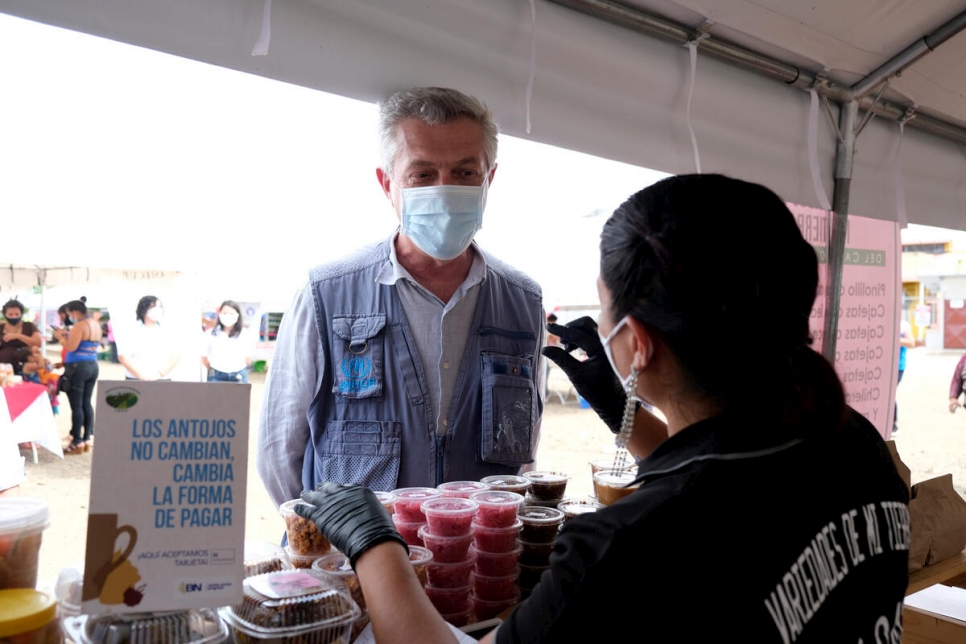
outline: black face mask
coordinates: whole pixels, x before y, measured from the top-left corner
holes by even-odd
[[[21,322],[22,318],[18,317],[17,318],[7,317],[6,322],[13,326],[17,325]]]

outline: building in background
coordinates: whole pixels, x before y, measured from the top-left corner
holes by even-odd
[[[966,349],[966,232],[923,226],[910,225],[902,234],[902,317],[909,322],[918,344],[934,349]]]

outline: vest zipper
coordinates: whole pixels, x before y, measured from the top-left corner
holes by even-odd
[[[437,435],[435,439],[436,441],[436,486],[437,486],[443,483],[443,474],[444,470],[443,465],[443,444],[445,440],[445,436],[441,436]]]

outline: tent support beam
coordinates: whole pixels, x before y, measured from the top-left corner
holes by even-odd
[[[860,108],[871,110],[879,117],[898,122],[906,116],[909,106],[881,100],[875,103],[867,94],[858,96],[853,88],[822,79],[816,83],[816,75],[795,66],[741,46],[726,42],[687,26],[611,0],[550,0],[556,3],[649,36],[654,36],[682,46],[691,41],[696,41],[701,50],[729,63],[772,79],[807,91],[813,88],[821,95],[842,104],[857,100]],[[957,122],[944,120],[918,113],[906,124],[952,142],[966,143],[966,128]],[[966,11],[921,40],[930,51],[966,27]],[[873,80],[875,72],[867,78]],[[906,67],[913,61],[905,62]]]
[[[854,85],[851,89],[857,99],[863,97],[869,93],[880,83],[896,76],[927,54],[933,51],[944,42],[966,28],[966,11],[964,11],[928,35],[915,42]]]
[[[850,196],[858,116],[858,101],[851,101],[843,105],[840,115],[839,129],[842,135],[837,144],[836,153],[835,181],[834,185],[831,230],[827,246],[827,275],[825,297],[825,310],[822,348],[823,354],[830,363],[835,364],[835,356],[842,281]]]

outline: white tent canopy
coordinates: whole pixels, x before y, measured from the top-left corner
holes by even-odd
[[[503,130],[509,134],[669,172],[693,172],[695,164],[686,116],[690,68],[688,48],[644,35],[547,0],[534,0],[534,24],[529,0],[297,0],[273,3],[269,0],[0,0],[2,12],[358,99],[374,102],[397,88],[416,85],[450,85],[482,97],[495,112]],[[864,0],[756,0],[635,0],[624,3],[695,29],[702,24],[714,40],[734,43],[784,61],[810,79],[829,67],[827,79],[847,87],[964,10],[964,3],[927,0],[911,3]],[[790,201],[819,207],[809,170],[807,126],[810,100],[808,93],[722,62],[699,48],[691,117],[704,173],[716,171],[765,183]],[[902,139],[901,166],[910,222],[966,229],[966,145],[915,129],[911,121]],[[966,35],[958,34],[893,80],[883,96],[895,106],[915,106],[919,114],[960,125],[966,120]],[[858,138],[850,213],[896,220],[895,159],[900,143],[898,124],[883,117],[873,119]],[[832,191],[836,136],[828,118],[818,119],[818,162],[826,191]],[[530,110],[532,129],[527,134],[527,88],[531,70],[531,30],[535,23],[535,63]],[[270,34],[266,55],[251,55],[261,32]],[[609,2],[569,2],[609,8]]]

